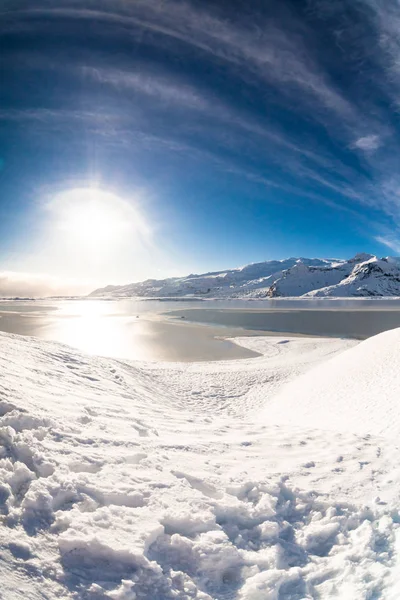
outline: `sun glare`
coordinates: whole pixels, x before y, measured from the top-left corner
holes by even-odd
[[[95,246],[105,243],[109,244],[116,243],[130,234],[142,237],[148,235],[149,230],[138,209],[132,204],[112,193],[93,188],[81,188],[71,190],[57,195],[51,204],[51,208],[58,225],[58,229],[64,232],[66,236],[88,246]]]
[[[42,201],[42,227],[37,241],[36,260],[40,260],[47,270],[60,276],[93,282],[92,289],[103,284],[145,279],[149,268],[160,265],[164,257],[157,245],[156,232],[159,226],[156,215],[152,214],[150,219],[151,199],[141,189],[133,189],[128,196],[123,197],[113,192],[93,186],[71,188],[58,192]]]

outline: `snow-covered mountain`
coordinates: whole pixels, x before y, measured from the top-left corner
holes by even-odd
[[[355,265],[350,274],[336,285],[332,285],[313,290],[307,295],[315,297],[324,297],[328,296],[349,297],[354,296],[358,297],[369,296],[400,296],[400,271],[399,264],[394,261],[374,257],[369,260]]]
[[[263,296],[276,280],[282,276],[284,272],[299,263],[312,267],[329,267],[344,262],[330,259],[322,259],[296,258],[292,257],[284,260],[276,260],[250,264],[239,268],[201,274],[191,274],[185,277],[176,277],[160,280],[151,279],[141,282],[118,286],[111,285],[95,290],[89,296],[142,297],[169,297],[186,296],[209,297],[240,297],[256,295],[259,289]]]
[[[160,280],[151,279],[141,282],[120,286],[111,285],[91,292],[90,297],[152,297],[167,298],[182,297],[239,298],[292,297],[339,297],[382,296],[400,296],[400,259],[395,257],[378,258],[369,254],[361,253],[348,260],[310,258],[294,258],[250,264],[240,268],[202,274],[192,274],[185,277],[177,277]]]

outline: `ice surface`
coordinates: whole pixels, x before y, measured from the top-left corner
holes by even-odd
[[[0,597],[6,600],[37,599],[189,600],[346,599],[398,598],[399,450],[391,438],[400,431],[394,408],[397,402],[399,330],[360,343],[346,340],[284,337],[242,338],[238,342],[263,354],[260,358],[229,362],[182,364],[132,363],[86,356],[62,345],[0,333]],[[316,387],[305,393],[313,381]]]

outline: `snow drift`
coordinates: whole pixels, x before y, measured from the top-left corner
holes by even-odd
[[[400,413],[399,409],[400,387],[400,329],[395,329],[377,335],[312,369],[284,388],[265,409],[266,419],[310,427],[327,428],[339,431],[348,431],[396,437],[400,437]]]
[[[63,345],[0,333],[0,560],[1,596],[8,600],[32,599],[137,600],[273,600],[398,598],[398,504],[399,480],[392,466],[400,461],[393,442],[362,435],[313,430],[309,427],[328,428],[326,416],[298,426],[307,398],[286,395],[286,416],[296,427],[259,420],[260,407],[277,404],[272,398],[315,363],[326,375],[326,390],[343,373],[354,401],[357,389],[345,367],[351,359],[360,360],[359,371],[374,365],[375,376],[361,377],[358,410],[370,407],[376,388],[376,407],[395,406],[394,392],[399,376],[385,361],[394,359],[400,333],[396,331],[359,345],[347,340],[277,337],[238,340],[263,354],[260,358],[228,362],[192,364],[139,364],[86,356]],[[369,410],[364,425],[371,429],[377,413]],[[380,377],[386,375],[386,395],[382,400]],[[343,403],[343,421],[354,413]],[[337,353],[326,372],[322,361]]]

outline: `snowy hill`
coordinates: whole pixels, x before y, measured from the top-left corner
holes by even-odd
[[[370,338],[358,345],[310,370],[285,387],[266,408],[265,417],[276,422],[311,427],[320,427],[323,422],[325,428],[337,431],[348,431],[397,438],[400,434],[399,394],[400,386],[400,329],[394,329]],[[296,408],[293,407],[293,397],[296,397]]]
[[[400,428],[398,405],[400,329],[360,343],[349,340],[283,337],[242,338],[237,341],[263,355],[254,359],[196,364],[162,364],[130,363],[84,355],[63,345],[0,333],[0,535],[1,597],[8,600],[43,599],[78,600],[228,600],[301,599],[396,600],[400,596],[399,539],[400,454],[397,445]]]
[[[364,253],[347,260],[295,258],[251,264],[241,268],[162,280],[152,280],[121,286],[109,286],[95,290],[89,296],[96,297],[156,297],[250,298],[283,297],[325,297],[400,296],[400,259],[394,257],[380,258]]]

